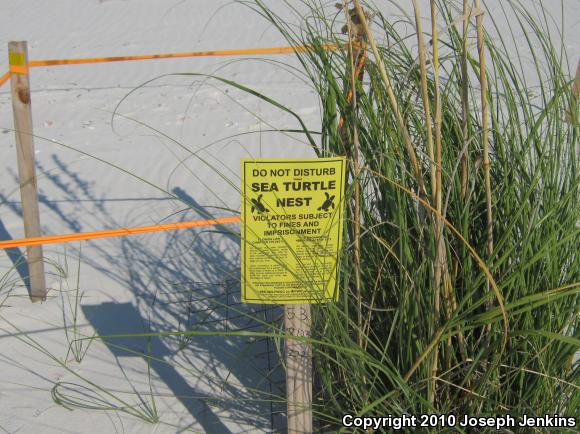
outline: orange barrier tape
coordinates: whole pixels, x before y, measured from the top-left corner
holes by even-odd
[[[81,64],[125,61],[136,60],[148,60],[155,59],[178,58],[193,57],[216,56],[250,55],[261,54],[279,54],[297,52],[306,52],[312,48],[308,46],[287,46],[285,47],[259,48],[249,49],[242,49],[215,51],[216,50],[208,51],[176,53],[147,55],[126,56],[95,58],[62,59],[48,60],[34,60],[29,62],[29,67],[52,66],[58,65]],[[334,50],[338,48],[335,44],[327,44],[322,47],[327,50]]]
[[[263,48],[209,51],[174,53],[146,55],[124,56],[96,58],[57,59],[47,60],[33,60],[28,63],[28,67],[35,67],[65,65],[127,61],[138,60],[145,60],[175,58],[214,56],[252,55],[261,54],[280,54],[296,52],[306,52],[312,48],[308,46],[287,46],[285,47],[279,47]],[[326,44],[321,47],[326,50],[336,50],[340,47],[334,44]],[[0,87],[11,77],[9,72],[0,77]]]
[[[62,243],[101,238],[117,237],[140,234],[198,227],[241,222],[240,216],[230,216],[213,219],[203,220],[199,220],[141,227],[116,229],[104,231],[77,233],[72,234],[38,237],[23,239],[0,241],[0,249],[6,249],[20,247],[24,247],[47,244]]]
[[[7,82],[10,78],[10,72],[8,72],[0,76],[0,87]]]
[[[9,67],[9,73],[12,74],[21,74],[26,75],[29,73],[29,69],[28,65],[24,64],[25,65],[17,65],[11,64]]]

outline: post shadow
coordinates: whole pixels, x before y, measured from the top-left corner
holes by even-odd
[[[29,296],[31,296],[30,280],[27,259],[26,255],[18,248],[14,247],[15,248],[4,249],[10,260],[13,264],[14,269],[15,269],[24,283],[27,289]],[[11,240],[13,239],[10,234],[5,227],[2,221],[0,219],[0,240]]]
[[[207,433],[224,434],[232,433],[220,420],[210,407],[201,399],[195,398],[202,394],[187,383],[186,379],[181,376],[174,367],[169,364],[155,359],[163,359],[171,354],[170,349],[165,346],[159,337],[122,337],[103,340],[110,350],[117,359],[121,357],[140,357],[136,354],[151,357],[150,366],[154,371],[166,384],[177,398]],[[82,305],[82,311],[99,336],[109,336],[149,332],[147,324],[135,307],[129,303],[122,303],[106,302],[99,305]]]
[[[107,242],[91,243],[92,255],[83,255],[83,262],[108,276],[137,297],[135,304],[106,303],[93,306],[81,306],[87,320],[101,336],[149,332],[151,321],[156,331],[174,330],[177,322],[180,330],[263,330],[264,323],[273,323],[280,312],[270,305],[241,305],[238,276],[239,270],[238,259],[229,253],[239,252],[239,236],[233,235],[231,226],[217,225],[209,229],[172,232],[154,248],[139,237],[125,237]],[[224,417],[264,432],[285,432],[284,376],[273,337],[250,339],[240,336],[229,336],[216,345],[216,337],[197,336],[191,345],[211,357],[212,364],[203,365],[196,352],[184,351],[179,355],[196,370],[200,370],[200,379],[207,373],[219,379],[214,381],[221,392],[215,397],[211,391],[194,386],[190,377],[182,374],[164,361],[187,347],[189,341],[185,339],[183,348],[177,338],[140,337],[111,339],[106,343],[122,372],[121,357],[144,357],[149,361],[151,369],[164,382],[190,415],[187,430],[196,425],[200,431],[211,433],[230,433]],[[103,227],[121,227],[122,223],[117,222],[102,205],[107,199],[95,197],[90,184],[81,175],[67,169],[63,162],[61,178],[46,178],[72,202],[85,201],[94,202],[93,214]],[[190,208],[183,218],[217,218],[222,211],[218,208],[206,208],[182,188],[176,187],[171,191]],[[229,373],[223,380],[217,366],[227,369]],[[142,308],[151,309],[152,317],[144,316]],[[50,208],[51,212],[61,215],[60,210]],[[72,212],[70,218],[80,217]]]

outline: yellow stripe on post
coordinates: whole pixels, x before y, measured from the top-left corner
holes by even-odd
[[[26,57],[28,56],[23,52],[9,52],[9,61],[10,73],[17,74],[29,74],[29,69]]]

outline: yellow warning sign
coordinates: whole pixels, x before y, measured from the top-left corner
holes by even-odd
[[[335,300],[337,296],[337,280],[343,232],[344,189],[346,160],[341,157],[337,158],[302,159],[242,159],[242,246],[241,253],[242,301],[248,303],[268,303],[272,304],[317,303]]]

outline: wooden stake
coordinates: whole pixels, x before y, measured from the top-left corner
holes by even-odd
[[[313,432],[312,401],[312,353],[311,344],[306,342],[292,339],[286,339],[286,374],[287,396],[287,412],[288,434],[301,434]],[[293,305],[287,304],[285,308],[285,329],[287,334],[300,337],[310,337],[311,325],[311,309],[309,304],[299,304]]]
[[[41,236],[35,168],[35,154],[34,150],[29,77],[28,72],[28,64],[27,43],[23,41],[11,41],[8,45],[11,80],[11,91],[13,110],[19,178],[25,234],[26,238]],[[30,295],[32,302],[42,301],[46,299],[46,288],[43,261],[43,251],[41,245],[27,247],[27,258],[29,274],[29,283]]]

